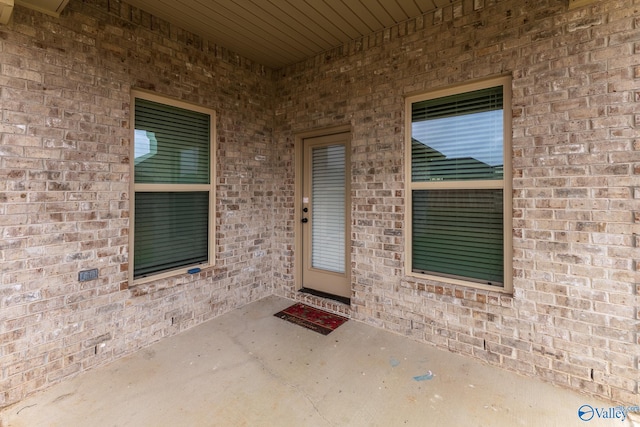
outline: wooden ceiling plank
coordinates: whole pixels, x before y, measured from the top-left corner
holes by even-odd
[[[238,32],[236,28],[228,26],[228,22],[217,22],[208,15],[207,11],[198,6],[196,2],[190,1],[188,8],[182,7],[180,3],[174,1],[168,2],[161,0],[150,2],[142,0],[130,0],[132,5],[170,22],[188,31],[198,34],[216,44],[249,58],[267,58],[268,62],[260,62],[265,65],[269,63],[279,64],[283,62],[296,61],[298,57],[286,51],[275,48],[261,39],[257,40],[246,36],[244,32]]]
[[[238,50],[229,47],[230,49],[240,53],[247,49],[263,56],[287,57],[294,60],[305,56],[305,53],[292,46],[288,46],[292,49],[282,49],[282,43],[275,37],[270,34],[263,32],[256,31],[253,27],[245,25],[248,23],[238,16],[223,10],[224,7],[219,0],[215,0],[215,10],[210,7],[214,5],[210,2],[204,4],[196,0],[188,1],[197,14],[193,18],[203,23],[203,30],[212,35],[213,41],[220,40],[225,40],[234,47],[241,46]],[[203,22],[200,17],[205,17],[209,22]],[[236,31],[241,27],[244,31]]]
[[[422,11],[420,9],[416,4],[415,0],[396,0],[398,4],[402,9],[405,13],[407,15],[407,19],[421,15]],[[430,1],[421,0],[421,3],[430,3]]]
[[[271,1],[265,0],[252,0],[252,4],[266,13],[285,23],[287,27],[311,44],[315,46],[314,51],[320,51],[325,50],[331,47],[331,44],[326,40],[320,38],[308,30],[310,29],[280,7],[275,5]]]
[[[369,30],[367,35],[380,30],[382,28],[382,24],[367,7],[362,4],[360,0],[340,0],[362,21],[366,24]]]
[[[220,6],[216,8],[216,12],[225,17],[237,23],[241,27],[255,35],[251,38],[261,38],[273,45],[281,48],[287,46],[292,49],[306,55],[313,55],[315,51],[309,47],[309,44],[301,41],[301,34],[294,31],[285,31],[286,24],[282,22],[275,23],[266,17],[255,14],[252,8],[245,7],[233,0],[216,0]]]
[[[359,0],[364,2],[367,8],[376,18],[382,25],[377,30],[384,28],[393,26],[395,23],[392,16],[383,8],[377,0]]]
[[[319,38],[326,41],[331,48],[341,44],[343,41],[326,28],[335,27],[329,22],[312,9],[306,2],[299,0],[282,0],[277,2],[277,4],[298,21]]]
[[[434,11],[437,7],[435,0],[402,0],[400,1],[404,1],[408,2],[411,1],[415,4],[419,11],[419,13],[413,14],[412,13],[412,17],[416,17],[419,15],[424,14],[428,12]]]
[[[335,13],[339,15],[353,27],[357,32],[357,38],[370,34],[372,30],[352,9],[348,7],[345,0],[324,0],[328,7],[330,7]]]
[[[328,21],[332,23],[343,35],[340,39],[344,42],[349,40],[358,39],[361,35],[357,29],[347,20],[324,1],[314,1],[308,4],[313,8]]]
[[[453,0],[126,0],[130,4],[186,30],[255,62],[276,69],[310,58],[322,52],[341,45],[347,41],[370,35],[395,24],[431,11],[438,7],[449,6]]]
[[[433,0],[435,4],[436,8],[442,8],[450,5],[453,2],[450,0]]]
[[[403,22],[407,20],[409,16],[405,12],[396,0],[380,0],[380,5],[393,19],[395,23]]]

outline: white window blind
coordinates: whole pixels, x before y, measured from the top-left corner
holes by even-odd
[[[345,248],[345,151],[344,144],[312,148],[312,174],[311,178],[312,206],[312,267],[339,273],[345,273],[345,262],[344,258]]]

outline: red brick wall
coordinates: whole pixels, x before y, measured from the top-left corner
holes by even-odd
[[[353,318],[462,354],[564,386],[626,402],[637,402],[640,356],[638,245],[640,197],[640,135],[638,131],[640,104],[640,2],[631,0],[597,1],[590,6],[568,10],[567,1],[460,1],[420,18],[279,71],[278,90],[284,97],[276,107],[276,136],[282,182],[292,182],[292,139],[295,132],[349,123],[352,127],[352,244]],[[513,264],[514,294],[508,295],[407,277],[405,269],[404,158],[404,99],[405,95],[504,73],[513,75]],[[293,238],[290,230],[276,230],[274,251]],[[291,267],[296,260],[291,253],[275,266],[275,271]],[[292,297],[293,279],[277,292]],[[277,208],[292,220],[293,204]]]
[[[640,140],[637,129],[640,94],[640,3],[636,0],[603,0],[569,11],[565,0],[465,0],[277,72],[268,70],[118,1],[72,1],[58,20],[16,6],[11,22],[0,28],[0,236],[0,407],[17,401],[25,395],[97,365],[105,363],[241,305],[273,293],[293,298],[294,133],[343,124],[352,125],[352,314],[355,319],[518,372],[622,402],[638,403],[639,323]],[[407,94],[503,73],[513,75],[514,295],[506,295],[407,277],[404,267],[404,98]],[[133,287],[127,283],[129,204],[129,104],[132,85],[213,108],[218,112],[217,267],[192,276],[178,277]],[[78,270],[100,268],[98,280],[78,283]]]
[[[25,395],[64,378],[109,361],[237,307],[272,293],[271,232],[273,187],[272,180],[271,127],[274,89],[270,71],[118,1],[71,1],[58,20],[17,6],[8,25],[0,27],[0,202],[0,407],[17,401]],[[127,284],[129,223],[129,120],[131,87],[139,87],[217,110],[218,157],[217,267],[194,275],[186,275],[133,287]],[[99,268],[99,279],[79,283],[78,271]]]

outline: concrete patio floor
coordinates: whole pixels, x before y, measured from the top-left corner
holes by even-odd
[[[276,297],[269,297],[155,344],[134,354],[54,386],[0,412],[0,427],[35,426],[388,426],[633,426],[632,420],[594,418],[586,422],[578,418],[578,408],[586,404],[596,408],[609,408],[612,404],[499,369],[351,320],[327,336],[316,333],[274,317],[274,313],[294,302]],[[432,379],[414,379],[430,372],[434,374]]]

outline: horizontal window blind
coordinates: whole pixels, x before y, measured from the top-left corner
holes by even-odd
[[[455,190],[413,190],[412,195],[413,213],[412,234],[412,259],[414,272],[425,273],[472,280],[481,283],[500,286],[503,282],[503,190],[477,190],[457,189]]]
[[[143,99],[135,99],[135,138],[134,142],[135,162],[135,183],[144,183],[204,184],[209,183],[210,169],[210,115],[177,107],[162,104]]]
[[[313,148],[312,153],[312,214],[312,267],[329,271],[341,273],[345,272],[345,179],[345,145],[340,145]]]
[[[142,277],[148,274],[184,266],[208,262],[209,192],[137,192],[135,196],[135,213],[134,278]]]
[[[418,102],[412,105],[412,178],[414,182],[503,179],[503,115],[502,86],[471,92]]]
[[[459,116],[467,114],[474,114],[485,111],[489,111],[503,109],[503,86],[493,87],[436,98],[413,103],[412,108],[412,122],[441,118]]]

